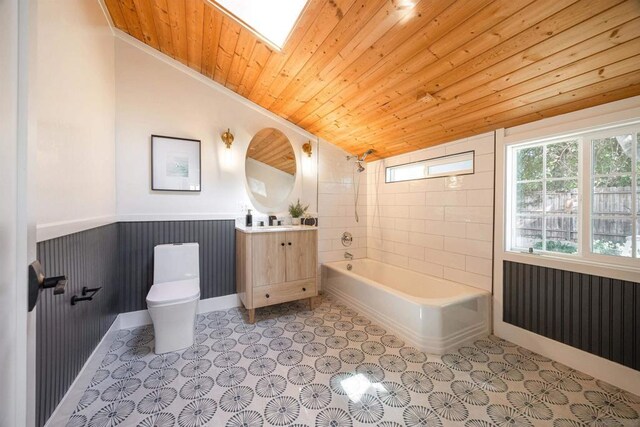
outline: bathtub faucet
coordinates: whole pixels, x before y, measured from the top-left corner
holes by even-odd
[[[347,252],[345,252],[344,257],[344,258],[349,260],[353,260],[353,255],[351,253]]]

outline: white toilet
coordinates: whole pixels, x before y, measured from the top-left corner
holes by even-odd
[[[155,338],[155,354],[161,354],[186,348],[194,344],[194,326],[198,303],[200,296],[199,269],[199,243],[185,243],[183,244],[167,244],[155,246],[154,251],[154,275],[153,284],[146,298],[147,306],[154,326]]]

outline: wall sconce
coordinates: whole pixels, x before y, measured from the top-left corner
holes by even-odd
[[[302,151],[310,158],[312,155],[312,146],[310,141],[309,141],[302,145]]]
[[[221,138],[227,149],[230,149],[234,140],[234,135],[230,132],[229,128],[228,130],[224,132],[221,136]]]

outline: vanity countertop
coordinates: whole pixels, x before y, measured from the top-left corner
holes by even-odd
[[[244,233],[264,233],[275,232],[298,231],[311,231],[318,230],[318,227],[314,226],[301,225],[295,226],[288,225],[278,226],[266,226],[258,227],[260,226],[247,227],[241,224],[236,223],[236,229]]]

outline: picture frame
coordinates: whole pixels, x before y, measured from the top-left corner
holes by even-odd
[[[151,135],[151,191],[201,192],[201,140],[182,138],[159,135]]]

